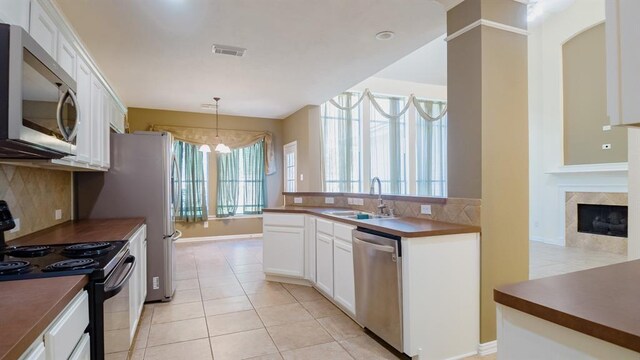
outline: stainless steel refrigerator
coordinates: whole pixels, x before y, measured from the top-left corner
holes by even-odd
[[[145,217],[147,226],[148,257],[147,280],[148,288],[146,301],[170,301],[175,291],[176,259],[175,242],[180,236],[180,232],[175,229],[175,215],[174,206],[179,200],[178,183],[173,180],[179,173],[173,152],[173,138],[169,132],[137,132],[133,134],[111,134],[111,169],[105,173],[75,173],[75,195],[76,215],[77,219],[101,218]]]

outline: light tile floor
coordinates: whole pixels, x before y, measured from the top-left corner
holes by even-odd
[[[178,283],[175,298],[170,304],[146,304],[132,352],[107,355],[107,360],[134,359],[160,360],[165,359],[214,360],[237,359],[302,359],[306,360],[323,359],[397,359],[394,355],[363,332],[359,326],[313,288],[265,281],[262,269],[262,239],[249,239],[224,242],[210,242],[178,244]],[[491,357],[475,357],[470,359],[495,359]]]
[[[568,273],[627,261],[627,256],[607,252],[595,251],[584,249],[547,244],[535,241],[530,241],[530,279],[534,279]]]

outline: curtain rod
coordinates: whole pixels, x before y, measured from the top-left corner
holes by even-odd
[[[151,124],[150,127],[156,127],[156,126],[160,127],[165,126],[170,127],[185,128],[194,129],[198,129],[215,130],[215,128],[202,127],[192,126],[177,125],[159,124]],[[261,133],[268,132],[266,133],[271,133],[271,131],[267,130],[261,130],[263,131],[255,130],[235,129],[223,128],[219,128],[219,130],[239,131],[244,132]]]

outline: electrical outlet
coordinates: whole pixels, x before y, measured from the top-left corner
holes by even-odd
[[[353,205],[357,205],[362,206],[364,205],[364,199],[360,198],[354,198],[353,201]]]
[[[325,203],[328,204],[334,204],[334,198],[332,197],[326,197],[325,199]]]
[[[208,228],[209,227],[209,223],[208,221],[204,221],[203,226],[204,228]]]
[[[432,214],[431,209],[431,205],[421,205],[421,214],[427,215],[431,215]]]
[[[20,219],[18,218],[16,218],[14,219],[15,227],[8,232],[13,233],[20,231]]]
[[[353,205],[353,203],[354,199],[352,198],[348,198],[347,201],[348,205]]]
[[[153,288],[154,290],[159,289],[159,277],[153,277],[152,282]]]
[[[60,220],[62,217],[62,210],[60,209],[56,209],[55,212],[55,220]]]
[[[611,125],[605,125],[602,127],[602,131],[611,131],[612,128]]]
[[[297,204],[302,204],[303,202],[303,201],[302,197],[294,197],[294,203]]]
[[[611,144],[602,144],[602,149],[605,150],[610,150],[611,148]]]
[[[300,177],[300,181],[304,181],[304,175],[302,174],[300,174],[299,179]]]

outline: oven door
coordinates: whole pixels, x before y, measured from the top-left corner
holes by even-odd
[[[104,299],[102,308],[104,323],[103,327],[104,351],[102,355],[119,352],[128,351],[131,344],[130,311],[130,300],[129,281],[133,273],[136,264],[135,257],[130,255],[128,251],[123,260],[112,272],[104,283],[103,291]]]

